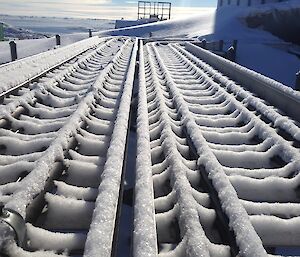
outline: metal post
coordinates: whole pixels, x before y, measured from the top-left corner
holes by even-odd
[[[251,0],[248,0],[248,6],[251,6]]]
[[[219,51],[223,51],[224,41],[225,40],[220,40],[219,43]]]
[[[57,34],[56,37],[56,44],[57,46],[61,45],[60,35]]]
[[[89,37],[92,37],[92,31],[93,30],[89,29]]]
[[[17,47],[15,42],[13,41],[11,41],[9,42],[11,55],[11,60],[14,61],[17,59]]]
[[[0,41],[3,41],[4,39],[4,28],[3,23],[0,22]]]
[[[237,50],[237,45],[238,41],[237,40],[233,40],[233,46],[235,50],[236,53]]]
[[[241,5],[240,4],[240,0],[237,0],[237,6]]]
[[[265,4],[266,3],[265,0],[261,0],[261,4]]]
[[[234,39],[233,44],[227,51],[226,54],[226,58],[231,61],[235,61],[236,60],[237,46],[237,40],[235,40]]]
[[[296,73],[296,77],[295,90],[300,91],[300,71]]]
[[[207,43],[206,39],[202,39],[201,43],[202,47],[202,48],[206,49],[206,43]]]
[[[226,54],[226,58],[231,61],[235,61],[235,50],[233,46],[232,46],[227,50]]]

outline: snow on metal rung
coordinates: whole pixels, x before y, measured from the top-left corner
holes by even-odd
[[[155,42],[144,44],[140,40],[139,51],[139,97],[138,102],[136,180],[134,196],[134,224],[132,251],[134,257],[236,256],[249,257],[280,255],[281,247],[300,247],[299,225],[300,219],[299,188],[300,153],[300,125],[263,99],[259,98],[213,65],[217,57],[207,52],[200,59],[191,53],[189,45],[164,42]],[[31,83],[28,88],[20,87],[16,92],[5,94],[0,113],[0,201],[4,204],[0,218],[0,247],[9,257],[78,256],[114,256],[120,241],[116,235],[119,228],[119,211],[121,207],[123,169],[131,100],[138,47],[137,41],[126,37],[113,37],[98,41],[96,48],[80,53],[75,60],[71,60],[47,73],[36,83]],[[26,238],[21,242],[24,227],[21,217],[25,220]],[[83,43],[76,46],[81,49],[90,44]]]
[[[74,58],[78,55],[98,45],[107,39],[106,38],[102,39],[94,37],[66,46],[41,53],[21,59],[6,64],[0,65],[0,72],[1,76],[0,87],[0,94],[7,90],[12,88],[22,83],[26,83],[30,78],[37,76],[42,72],[48,69],[50,69],[62,63],[68,59]]]
[[[94,51],[84,56],[74,64],[67,65],[49,74],[31,90],[20,90],[19,95],[5,99],[1,117],[5,119],[5,126],[0,129],[1,146],[0,167],[1,192],[0,199],[5,204],[4,209],[9,209],[18,213],[25,219],[27,233],[23,248],[16,245],[13,241],[9,241],[3,250],[10,256],[56,256],[77,255],[94,256],[95,251],[102,256],[108,256],[111,250],[116,208],[118,200],[121,174],[127,130],[137,45],[133,40],[124,38],[112,38],[101,45]],[[106,244],[95,244],[94,240],[98,240],[98,233]],[[12,114],[13,109],[22,105],[19,115]]]
[[[236,256],[233,247],[223,236],[222,228],[218,222],[217,208],[212,203],[212,193],[200,173],[206,173],[218,196],[224,215],[228,220],[228,229],[234,232],[235,243],[241,256],[266,256],[270,253],[279,254],[278,247],[300,247],[299,234],[300,208],[298,191],[300,163],[299,142],[299,125],[265,102],[255,96],[224,76],[220,72],[194,56],[178,44],[169,44],[149,43],[141,47],[140,60],[140,85],[138,127],[138,143],[135,221],[133,252],[134,256],[185,256]],[[194,148],[198,156],[192,154]]]

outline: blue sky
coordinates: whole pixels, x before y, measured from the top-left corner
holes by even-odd
[[[137,6],[137,0],[0,0],[0,14],[20,15],[39,16],[73,17],[80,18],[97,18],[114,19],[123,18],[132,19],[136,18]],[[205,8],[215,8],[217,0],[171,0],[173,8],[172,9],[172,17],[182,17],[196,14]]]

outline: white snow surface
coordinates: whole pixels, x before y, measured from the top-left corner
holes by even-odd
[[[266,99],[276,107],[280,108],[284,111],[288,111],[290,103],[293,103],[295,109],[300,103],[300,93],[276,81],[244,67],[216,55],[206,50],[187,42],[186,45],[186,49],[191,52],[196,56],[201,58],[203,61],[208,63],[228,76],[233,77],[237,80],[247,88],[254,93],[256,93],[261,97]],[[227,85],[236,84],[225,77],[218,71],[217,71],[204,65],[203,66],[208,70],[212,77],[222,82]],[[288,130],[293,130],[293,134],[297,137],[299,137],[299,131],[292,129],[296,126],[289,121],[287,125],[283,122],[285,119],[281,117],[275,121],[276,124],[280,124]],[[259,108],[262,112],[267,114],[272,120],[278,117],[278,114],[268,107],[261,104]],[[258,106],[259,102],[256,98],[252,97],[252,101],[253,105]],[[297,111],[292,110],[295,120],[300,120],[297,116]],[[192,57],[195,61],[201,63],[202,61],[193,56]],[[246,94],[244,90],[244,95],[248,96]],[[192,54],[186,53],[190,56]]]
[[[56,41],[54,35],[59,34],[61,37],[61,46],[65,46],[76,42],[88,38],[88,29],[90,29],[94,32],[111,28],[114,28],[114,21],[110,20],[88,19],[65,18],[53,17],[16,16],[5,15],[0,14],[0,21],[14,28],[21,28],[24,34],[27,29],[29,34],[36,33],[41,36],[46,34],[48,38],[17,40],[15,40],[17,47],[17,54],[19,59],[43,52],[56,48]],[[10,62],[11,58],[9,45],[9,41],[0,42],[0,64]]]
[[[183,44],[168,44],[162,43],[148,43],[144,48],[149,57],[145,66],[147,70],[146,74],[148,110],[149,128],[139,119],[143,135],[142,141],[149,137],[145,131],[150,130],[151,146],[151,158],[154,163],[160,162],[153,171],[153,189],[157,195],[169,178],[173,191],[168,195],[155,200],[155,208],[163,211],[155,215],[158,239],[162,241],[169,238],[168,229],[171,225],[170,220],[178,218],[182,240],[175,250],[169,252],[170,256],[184,255],[183,251],[196,256],[198,246],[204,256],[214,248],[214,256],[226,256],[226,249],[221,247],[217,250],[208,243],[199,226],[192,224],[193,216],[192,210],[199,203],[207,204],[204,195],[197,195],[197,200],[189,197],[190,192],[189,185],[184,183],[184,178],[181,173],[184,167],[179,160],[178,151],[184,156],[186,148],[174,143],[173,132],[183,133],[177,126],[177,113],[181,114],[180,126],[184,126],[199,155],[198,165],[203,165],[217,192],[223,209],[229,219],[229,225],[235,234],[240,253],[249,256],[269,256],[262,245],[272,245],[295,246],[299,245],[299,234],[297,229],[299,209],[296,188],[299,182],[300,153],[292,144],[277,133],[279,128],[287,132],[295,139],[299,138],[300,127],[296,123],[271,106],[225,76],[205,62],[213,54],[204,50],[207,56],[196,57],[184,49]],[[151,234],[151,208],[139,202],[144,215],[137,214],[135,222],[136,227],[136,256],[151,255],[149,248],[153,241]],[[237,69],[242,69],[258,80],[262,79],[284,95],[300,100],[299,94],[293,90],[236,65]],[[201,221],[212,224],[214,212],[200,205],[197,209]],[[138,191],[146,200],[151,194],[151,188],[137,184]],[[277,169],[270,162],[274,156],[279,156],[285,163]],[[263,113],[271,122],[267,122],[255,115],[251,108],[247,109],[249,103],[259,112]],[[255,136],[264,141],[255,145],[249,145],[249,140]],[[146,141],[140,149],[144,156],[148,147]],[[200,179],[189,174],[191,184]],[[177,189],[177,185],[186,193],[183,197]],[[193,240],[194,236],[203,243],[198,245]],[[139,169],[147,170],[147,161]],[[151,178],[143,173],[144,178],[151,183]],[[150,232],[145,235],[141,229],[143,227]],[[244,126],[237,126],[237,121],[243,121]],[[189,222],[184,223],[185,215],[189,216]],[[186,232],[192,228],[194,229],[192,235]],[[144,65],[141,57],[139,65]],[[184,74],[188,74],[187,78],[181,78]],[[176,121],[173,125],[170,117]],[[163,155],[165,157],[163,161],[159,157]],[[176,170],[175,178],[172,171]],[[186,172],[192,175],[192,170]],[[144,217],[150,217],[143,222]],[[145,84],[142,79],[141,87]],[[293,235],[290,240],[288,234]],[[272,235],[276,230],[276,236]]]
[[[77,108],[64,125],[59,131],[56,137],[48,148],[36,163],[35,167],[26,178],[19,183],[17,188],[11,201],[7,203],[7,207],[17,211],[21,215],[25,218],[25,209],[28,203],[32,201],[33,197],[43,189],[52,167],[57,159],[63,159],[63,149],[71,139],[71,137],[80,126],[83,116],[87,115],[91,105],[94,100],[98,87],[101,87],[103,82],[104,81],[108,71],[110,70],[121,53],[119,51],[114,57],[113,61],[104,68],[90,90],[81,101]]]
[[[49,51],[36,55],[10,63],[6,64],[0,66],[1,79],[0,84],[0,93],[1,93],[37,75],[45,70],[50,68],[88,49],[100,43],[102,40],[97,37],[93,37],[80,42],[75,43],[67,46]],[[47,62],[44,60],[47,59]]]
[[[199,124],[209,122],[203,117],[196,117],[191,113],[198,108],[187,104],[181,95],[157,50],[152,46],[148,48],[157,56],[156,61],[161,67],[180,112],[185,118],[182,122],[196,146],[199,157],[198,164],[204,164],[209,171],[209,175],[218,192],[223,209],[230,219],[230,225],[236,234],[241,252],[254,256],[267,256],[257,233],[263,238],[264,242],[274,241],[289,243],[283,240],[293,234],[294,245],[299,242],[298,233],[293,228],[299,226],[299,219],[284,220],[279,218],[269,218],[269,214],[278,213],[282,215],[286,212],[292,215],[299,215],[300,209],[295,203],[280,204],[254,203],[251,192],[256,191],[257,201],[262,200],[258,197],[268,198],[271,202],[276,200],[289,201],[296,198],[294,190],[299,184],[299,175],[291,179],[277,178],[273,175],[284,176],[286,172],[298,167],[300,160],[298,151],[289,145],[271,129],[267,125],[263,125],[255,115],[248,114],[246,108],[232,97],[223,108],[236,107],[242,110],[241,119],[250,120],[249,127],[254,124],[255,128],[249,133],[258,134],[263,138],[269,138],[265,143],[256,147],[257,152],[244,162],[248,149],[236,145],[231,148],[240,151],[235,160],[230,160],[230,147],[211,150],[212,143],[205,140],[210,137],[218,141],[215,134],[223,129],[217,128],[213,131],[200,131]],[[96,200],[96,207],[93,221],[87,240],[85,256],[109,256],[116,210],[125,141],[125,133],[128,123],[128,111],[130,104],[134,65],[132,59],[113,135],[99,189],[90,190],[68,186],[60,182],[56,182],[59,196],[45,196],[49,203],[56,201],[62,206],[60,210],[54,210],[53,217],[65,211],[65,198],[75,194],[75,198],[67,201],[74,213],[84,211],[85,201]],[[277,55],[275,50],[263,44],[270,41],[281,42],[263,31],[257,32],[246,28],[228,13],[229,9],[223,8],[224,16],[218,20],[218,13],[209,13],[177,21],[171,21],[106,32],[102,34],[148,36],[151,31],[154,37],[190,37],[211,34],[210,38],[219,38],[231,39],[237,37],[241,40],[238,55],[238,61],[242,62],[242,56],[250,55],[247,51],[256,45],[260,46],[259,53],[273,54],[290,63],[293,68],[299,63],[286,53],[281,52]],[[147,124],[146,95],[144,88],[140,93],[140,111],[138,119],[142,125],[138,130],[139,141],[138,148],[139,155],[137,163],[137,182],[136,215],[134,237],[137,248],[133,249],[135,256],[155,256],[156,242],[154,214],[154,207],[148,203],[153,197],[152,178],[150,166],[151,160],[148,149],[150,144]],[[25,190],[18,188],[14,198],[7,206],[17,210],[25,217],[25,206],[43,186],[51,165],[57,157],[62,158],[62,147],[68,143],[68,136],[76,130],[83,114],[87,113],[88,105],[93,101],[92,92],[85,98],[67,124],[60,131],[61,135],[52,143],[31,174],[23,180],[22,185],[29,188]],[[200,252],[206,257],[211,252],[225,256],[227,249],[219,248],[209,245],[197,222],[193,219],[186,219],[196,213],[209,222],[213,214],[201,207],[194,208],[195,199],[191,200],[196,193],[192,190],[186,189],[186,195],[178,193],[182,206],[187,210],[181,214],[176,206],[166,214],[157,215],[157,223],[162,227],[170,217],[180,216],[189,231],[174,251],[173,256],[182,254],[184,246],[192,252]],[[101,41],[96,37],[80,43],[41,54],[41,63],[36,55],[0,68],[10,75],[0,88],[4,90],[26,80],[29,71],[31,76],[38,73],[45,63],[42,56],[56,64],[55,51],[65,52],[61,55],[62,60]],[[278,126],[291,133],[296,139],[300,139],[299,128],[291,120],[283,116],[228,79],[221,78],[221,74],[202,62],[198,62],[208,74],[220,79],[226,87],[244,97],[244,103],[248,102],[259,109]],[[259,174],[250,173],[244,177],[245,170],[225,168],[219,163],[233,164],[244,164],[256,160],[259,165],[266,164],[265,158],[281,152],[284,159],[291,162],[290,166],[275,170],[261,169]],[[66,238],[59,234],[50,234],[28,225],[31,236],[40,240],[41,245],[49,246],[45,241],[52,238],[58,240],[60,237],[71,245],[83,244],[86,235]],[[163,147],[176,149],[175,141],[170,135],[172,130],[167,114],[168,110],[162,100],[162,92],[158,90],[158,102],[162,110],[164,131],[163,137],[166,141]],[[96,165],[100,160],[86,158],[80,162],[74,161],[67,163],[71,173],[79,173],[80,165],[86,165],[91,174],[96,174]],[[279,83],[266,79],[275,88],[300,100],[299,94]],[[11,251],[16,256],[57,256],[51,252],[29,255],[13,245]],[[172,166],[183,170],[183,165],[175,158],[176,154],[170,150],[169,160],[173,161]],[[171,171],[167,170],[152,177],[159,183]],[[32,163],[21,162],[14,166],[6,167],[9,172],[12,168],[17,173],[20,164],[27,165],[31,170]],[[18,64],[27,67],[19,76],[15,75],[14,65]],[[37,139],[34,144],[29,144],[30,149],[37,144],[49,145],[50,139]],[[25,153],[27,145],[20,145],[17,137],[14,143],[19,152]],[[197,71],[210,82],[213,88],[220,88],[209,76]],[[93,144],[93,150],[107,151],[103,144]],[[173,46],[172,50],[184,53],[186,57],[193,58],[178,46]],[[187,189],[185,178],[182,174],[178,174],[181,185]],[[205,195],[197,194],[197,201],[206,202]],[[278,233],[273,239],[269,232],[272,226]],[[230,123],[230,119],[216,120],[215,124]],[[283,74],[286,70],[283,62],[277,65]],[[233,9],[233,13],[240,15],[246,11]],[[160,149],[156,148],[151,154],[160,155]],[[272,148],[265,153],[262,149],[273,144]],[[203,107],[202,111],[211,114],[215,109],[207,110]],[[91,121],[89,125],[97,129],[98,124]],[[226,94],[225,89],[221,88],[219,97]],[[78,138],[83,144],[91,139]],[[52,103],[59,105],[64,103],[51,99]],[[86,226],[87,221],[82,221],[78,225]],[[132,52],[135,58],[137,44]],[[37,175],[40,181],[33,185]],[[143,206],[144,212],[140,212],[138,206]],[[100,76],[97,85],[105,78]],[[89,206],[88,211],[90,215],[93,207]],[[224,136],[221,140],[233,140]],[[144,78],[140,78],[141,84],[145,83]],[[2,161],[10,162],[10,157]],[[281,194],[290,188],[289,193]],[[174,196],[170,195],[169,204]],[[251,72],[251,75],[262,77]],[[8,171],[2,168],[1,173]],[[238,196],[245,200],[239,201]],[[297,6],[296,1],[290,1]],[[259,55],[259,61],[264,55]],[[141,55],[140,63],[144,61]],[[253,214],[249,219],[248,213]],[[12,152],[16,149],[7,149]],[[152,58],[150,62],[153,68]],[[86,153],[91,149],[85,149]]]
[[[212,34],[214,27],[214,17],[216,12],[214,8],[209,8],[203,11],[200,15],[194,15],[188,18],[183,18],[177,19],[146,24],[124,28],[104,31],[99,33],[99,35],[122,35],[142,37],[148,38],[151,31],[153,38],[165,37],[190,37],[194,35],[201,35]]]
[[[140,83],[139,92],[139,98],[137,122],[138,126],[137,131],[138,140],[137,147],[136,174],[135,197],[134,214],[135,212],[133,239],[133,256],[146,257],[155,257],[157,252],[157,247],[156,225],[154,217],[155,209],[154,211],[153,200],[154,197],[151,164],[150,141],[147,106],[145,79],[144,56],[143,51],[140,51],[140,55],[139,62],[140,60],[139,85]],[[141,41],[140,48],[141,50],[143,46]]]
[[[180,112],[184,118],[183,122],[187,129],[187,132],[192,139],[198,154],[200,157],[198,161],[198,165],[204,165],[209,174],[209,176],[218,194],[223,209],[229,218],[230,226],[235,233],[237,241],[241,254],[247,254],[247,256],[268,256],[264,248],[263,248],[261,240],[255,231],[245,210],[238,198],[237,193],[224,172],[222,167],[209,147],[202,133],[186,103],[175,84],[163,61],[155,48],[153,48],[158,62],[168,82],[169,89],[174,97],[174,101],[178,107]]]
[[[137,39],[133,48],[127,74],[119,109],[116,120],[110,145],[108,149],[107,158],[101,178],[102,180],[98,189],[99,193],[97,197],[91,225],[88,233],[84,255],[87,257],[105,257],[110,255],[112,248],[111,248],[113,237],[119,191],[121,178],[127,131],[128,127],[129,113],[133,84],[136,58],[138,46]]]

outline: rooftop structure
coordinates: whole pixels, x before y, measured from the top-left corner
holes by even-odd
[[[169,2],[159,2],[143,1],[139,1],[138,4],[138,19],[150,19],[163,20],[167,20],[171,18],[171,3]]]

